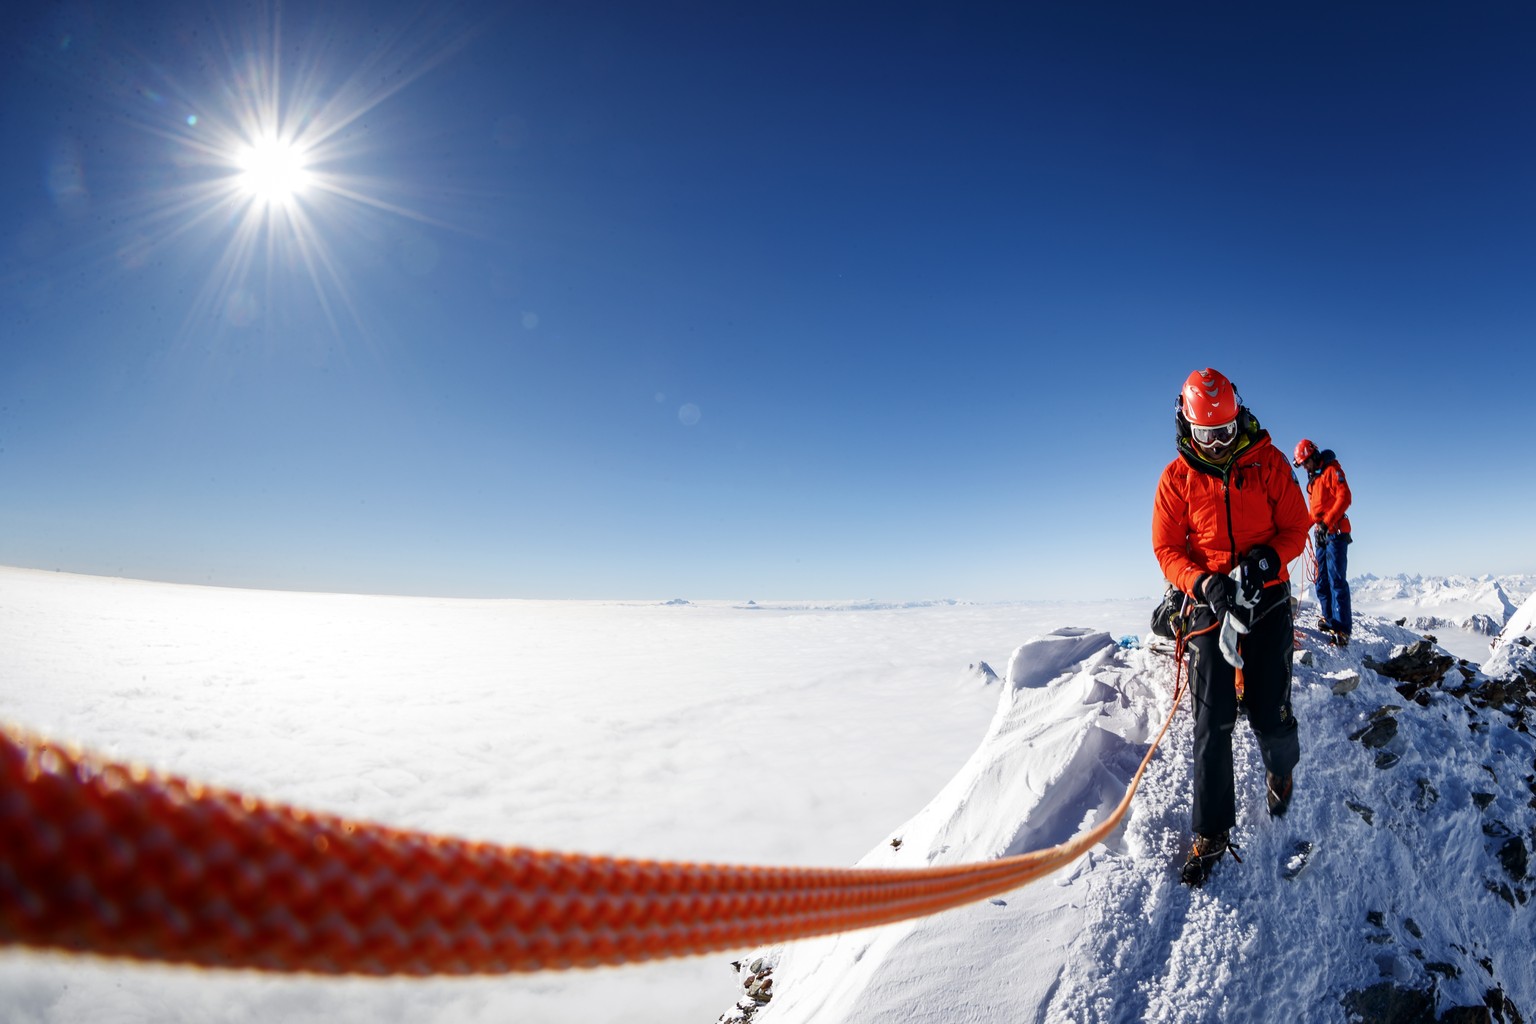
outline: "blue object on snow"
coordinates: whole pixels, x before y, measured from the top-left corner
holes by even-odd
[[[1139,637],[1131,635],[1125,635],[1120,637],[1117,641],[1118,646],[1122,649],[1139,649],[1141,646],[1141,641]]]

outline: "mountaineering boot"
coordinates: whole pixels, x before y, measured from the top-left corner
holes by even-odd
[[[1237,853],[1238,848],[1229,841],[1229,831],[1223,831],[1214,836],[1196,835],[1192,850],[1181,871],[1181,882],[1193,886],[1202,886],[1209,877],[1214,865],[1227,850],[1232,852],[1234,861],[1242,862]]]
[[[1273,817],[1281,817],[1285,815],[1288,809],[1293,789],[1293,778],[1288,774],[1282,778],[1273,773],[1266,773],[1266,792],[1268,813]]]

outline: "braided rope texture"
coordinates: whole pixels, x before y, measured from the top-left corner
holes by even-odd
[[[1056,847],[988,862],[913,869],[827,869],[717,865],[591,856],[475,842],[345,820],[119,764],[0,725],[0,944],[214,967],[325,974],[416,975],[490,974],[628,963],[750,947],[879,925],[942,911],[1019,887],[1072,861],[1116,828],[1173,716],[1171,711],[1117,808],[1102,824]]]

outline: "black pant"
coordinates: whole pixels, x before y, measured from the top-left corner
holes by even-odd
[[[1245,690],[1242,706],[1246,711],[1267,771],[1283,777],[1290,774],[1299,760],[1298,728],[1290,704],[1293,626],[1287,585],[1268,587],[1258,606],[1248,614],[1253,625],[1240,642]],[[1235,788],[1232,755],[1232,733],[1239,709],[1235,686],[1235,670],[1223,658],[1218,647],[1218,629],[1190,639],[1192,662],[1190,670],[1195,712],[1193,829],[1198,835],[1216,835],[1235,825]],[[1197,630],[1213,624],[1214,618],[1207,607],[1200,606],[1192,627]]]

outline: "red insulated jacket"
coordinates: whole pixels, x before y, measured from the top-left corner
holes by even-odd
[[[1302,553],[1312,519],[1289,462],[1270,442],[1269,434],[1254,424],[1237,452],[1224,467],[1204,460],[1186,437],[1179,440],[1180,455],[1163,470],[1155,495],[1152,524],[1153,550],[1167,580],[1191,595],[1198,577],[1207,572],[1229,572],[1251,547],[1263,543],[1273,548],[1282,562],[1280,579],[1288,579],[1288,563]]]
[[[1307,485],[1312,521],[1323,525],[1331,533],[1351,533],[1351,527],[1346,512],[1352,501],[1352,495],[1344,473],[1330,450],[1322,453],[1325,464],[1315,475],[1309,474]]]

